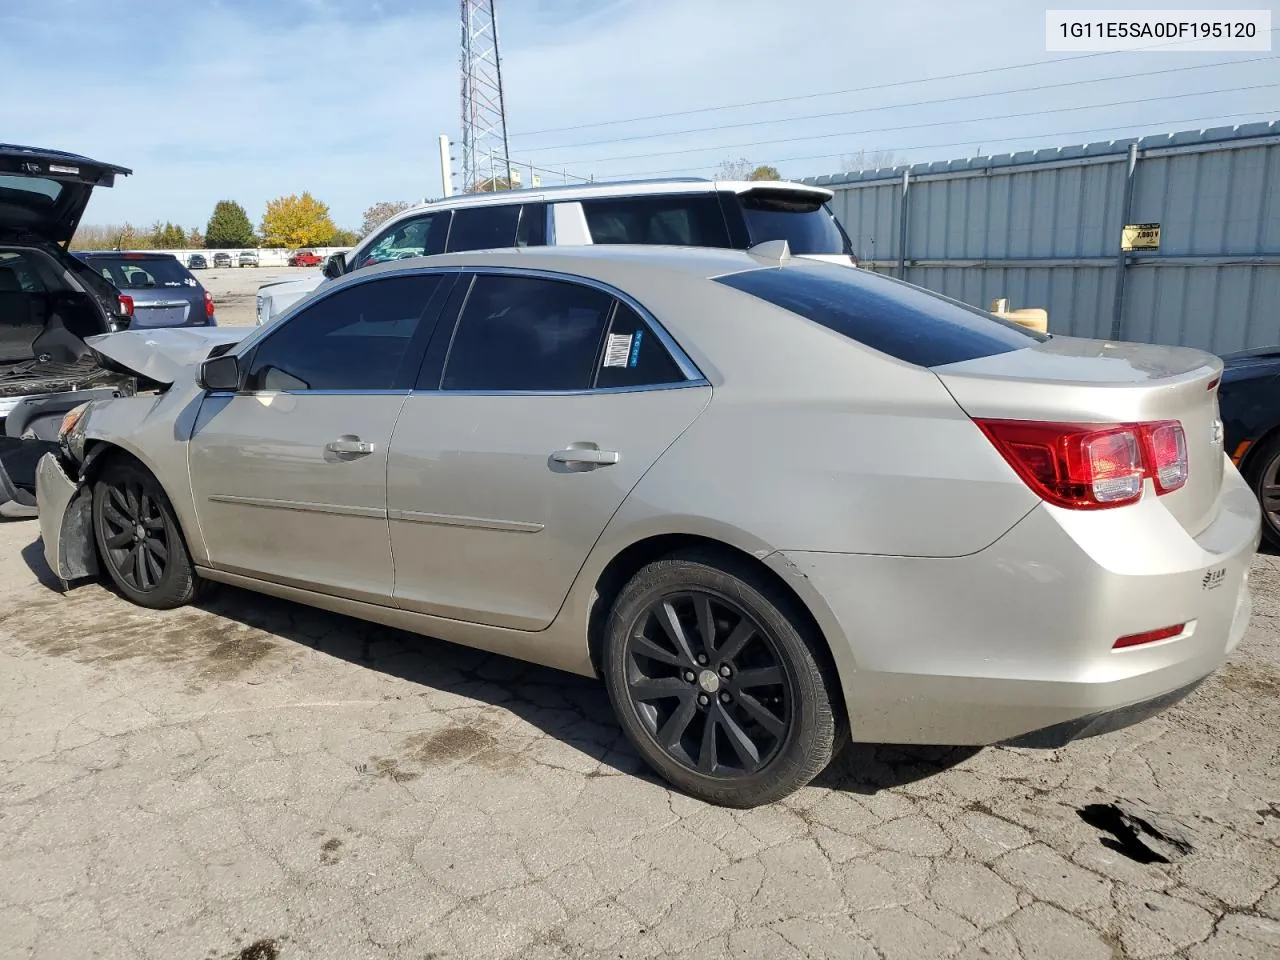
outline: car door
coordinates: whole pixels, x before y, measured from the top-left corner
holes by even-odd
[[[214,567],[230,572],[368,602],[391,603],[393,581],[386,511],[386,467],[390,435],[416,374],[444,292],[457,274],[437,272],[372,277],[340,285],[296,314],[240,356],[242,388],[236,393],[210,394],[202,403],[190,441],[189,464],[198,520]]]
[[[484,272],[460,281],[453,298],[466,301],[450,338],[441,326],[392,436],[388,473],[388,510],[395,567],[395,601],[405,609],[443,617],[523,629],[540,629],[553,621],[590,549],[641,476],[698,415],[710,398],[710,388],[679,349],[639,307],[592,283],[511,272]]]

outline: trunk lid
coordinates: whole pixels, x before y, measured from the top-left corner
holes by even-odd
[[[1224,469],[1223,432],[1219,417],[1217,389],[1224,366],[1218,357],[1194,349],[1056,337],[1027,348],[931,368],[970,417],[1112,424],[1164,420],[1180,420],[1186,436],[1189,475],[1184,487],[1160,497],[1160,501],[1193,537],[1204,529],[1214,517]]]
[[[0,143],[0,236],[34,235],[65,246],[73,236],[95,187],[112,187],[117,175],[129,175],[132,171],[126,168],[59,151]]]

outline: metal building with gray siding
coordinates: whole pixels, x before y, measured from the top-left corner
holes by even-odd
[[[995,298],[1008,297],[1011,307],[1045,307],[1051,333],[1196,346],[1219,353],[1280,343],[1280,121],[1214,129],[807,179],[836,191],[832,208],[847,229],[862,264],[987,309]],[[1122,229],[1125,225],[1159,224],[1159,248],[1121,252]]]

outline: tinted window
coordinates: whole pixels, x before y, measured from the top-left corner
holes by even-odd
[[[362,267],[406,258],[438,254],[444,252],[445,238],[449,228],[449,213],[440,213],[398,222],[363,252],[358,266]]]
[[[572,283],[525,277],[481,275],[475,281],[452,341],[441,387],[448,390],[574,390],[590,388],[613,298],[600,290]]]
[[[448,241],[448,250],[452,252],[510,247],[514,245],[521,207],[517,205],[484,206],[455,210]]]
[[[547,209],[544,203],[537,204],[527,204],[522,207],[516,241],[518,247],[546,245],[546,229]]]
[[[680,382],[686,379],[677,365],[653,331],[632,308],[623,303],[619,303],[611,324],[595,385],[600,388],[643,386]]]
[[[609,198],[581,201],[593,242],[597,244],[660,244],[707,247],[730,247],[728,232],[718,201],[713,193]]]
[[[718,282],[750,294],[820,324],[869,347],[909,363],[929,367],[1012,351],[1048,338],[968,306],[896,280],[837,264],[795,263],[785,268],[758,269],[718,278]]]
[[[120,290],[162,288],[192,288],[198,283],[185,267],[174,258],[131,258],[126,255],[118,257],[93,256],[87,259],[88,264],[102,277],[112,283]]]
[[[269,337],[253,352],[246,390],[368,390],[391,389],[403,381],[400,372],[429,301],[444,280],[439,274],[380,279],[347,287],[302,310]]]
[[[738,195],[752,244],[785,239],[792,254],[844,254],[849,252],[845,238],[832,216],[822,203],[810,197],[778,191],[762,191]]]

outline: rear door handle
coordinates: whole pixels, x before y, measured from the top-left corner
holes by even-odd
[[[326,451],[345,457],[356,457],[368,455],[374,453],[374,444],[360,440],[357,436],[345,435],[329,442],[325,446]]]
[[[571,447],[556,451],[551,456],[553,461],[564,464],[601,466],[616,464],[620,459],[620,455],[617,451],[603,450],[593,447]]]

